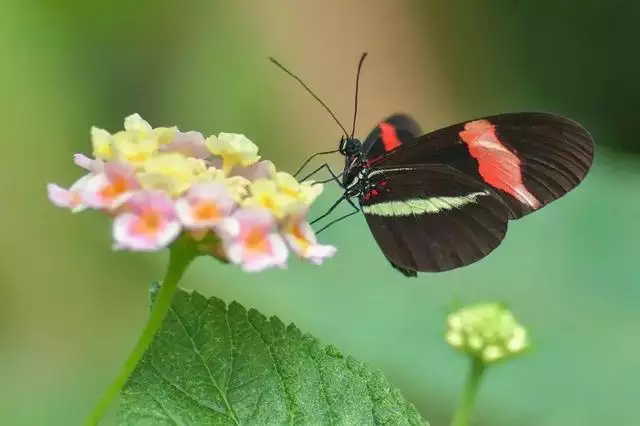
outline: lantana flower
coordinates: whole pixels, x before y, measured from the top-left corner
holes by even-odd
[[[281,219],[298,209],[301,204],[299,200],[280,190],[280,189],[275,181],[266,179],[260,179],[253,182],[249,185],[250,196],[243,201],[243,205],[249,207],[260,207],[269,211],[276,217]]]
[[[334,255],[336,251],[335,247],[328,245],[324,245],[318,244],[316,236],[306,218],[306,211],[302,211],[290,215],[283,225],[282,232],[286,241],[293,251],[300,257],[308,260],[315,264],[321,264],[325,259]]]
[[[176,209],[173,201],[167,193],[160,191],[139,191],[126,201],[125,211],[116,217],[113,224],[113,235],[115,242],[115,247],[139,251],[155,251],[160,248],[164,248],[174,241],[181,231],[181,225],[178,219]]]
[[[211,153],[222,158],[222,167],[225,172],[229,172],[234,166],[239,165],[244,167],[249,166],[257,162],[261,158],[258,155],[258,147],[251,141],[242,134],[225,133],[221,133],[217,136],[211,136],[207,139],[206,143]]]
[[[317,265],[335,253],[335,247],[318,244],[314,233],[306,219],[308,208],[322,191],[322,185],[311,182],[298,182],[293,176],[277,170],[271,161],[260,159],[257,145],[242,134],[222,133],[206,138],[197,131],[182,131],[175,127],[153,127],[137,113],[124,118],[124,129],[114,133],[95,127],[91,127],[92,157],[76,153],[73,161],[86,173],[68,189],[52,184],[48,185],[48,196],[55,205],[76,212],[91,209],[102,211],[113,219],[112,235],[115,248],[120,250],[155,251],[169,247],[181,238],[191,239],[202,254],[210,254],[226,262],[231,262],[251,272],[273,267],[284,268],[290,252]]]
[[[275,175],[275,181],[278,187],[279,191],[295,199],[303,204],[308,205],[312,204],[318,196],[322,193],[323,187],[324,185],[312,182],[299,182],[291,175],[285,172],[277,172]]]
[[[74,213],[80,212],[88,207],[84,200],[83,194],[87,183],[92,176],[87,174],[76,181],[69,189],[65,189],[56,184],[48,184],[48,194],[49,198],[56,206],[70,209]]]
[[[90,206],[94,208],[109,211],[116,209],[140,188],[135,168],[133,166],[123,163],[114,162],[105,164],[101,171],[91,176],[87,182],[83,189],[83,200]]]
[[[232,262],[242,264],[244,270],[250,272],[257,271],[273,266],[285,268],[288,255],[288,251],[285,243],[278,231],[276,219],[268,210],[261,208],[249,208],[240,209],[234,213],[233,218],[237,221],[239,231],[237,237],[226,242],[226,251],[229,258]]]
[[[230,216],[236,207],[236,203],[229,190],[224,184],[217,182],[195,184],[191,187],[186,195],[179,199],[176,203],[177,213],[184,228],[193,231],[197,235],[196,239],[201,239],[204,235],[197,231],[206,231],[210,229],[229,237],[236,237],[239,233],[239,225],[238,221]]]

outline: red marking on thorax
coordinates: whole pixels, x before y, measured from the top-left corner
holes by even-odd
[[[379,195],[379,193],[378,189],[374,188],[373,188],[369,190],[364,194],[364,200],[368,200],[373,197]]]
[[[378,126],[381,131],[381,136],[385,152],[388,152],[397,148],[402,144],[398,137],[394,126],[390,124],[385,122],[381,122]]]
[[[495,126],[486,120],[476,120],[465,124],[464,129],[459,132],[459,136],[468,147],[471,156],[477,160],[479,165],[478,170],[481,177],[489,184],[508,193],[521,202],[535,209],[540,206],[540,202],[525,186],[522,179],[521,161],[519,157],[507,149],[497,136]]]

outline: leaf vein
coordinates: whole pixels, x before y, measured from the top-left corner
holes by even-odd
[[[295,414],[293,411],[293,397],[290,392],[286,385],[277,362],[275,356],[274,356],[270,346],[263,337],[262,335],[249,318],[247,312],[247,320],[250,325],[266,348],[273,363],[277,377],[278,377],[282,386],[283,392],[285,396],[285,400],[290,419],[290,424],[295,424]]]
[[[209,300],[208,299],[206,308],[199,313],[197,317],[198,323],[198,327],[194,335],[198,335],[206,321],[206,317],[204,322],[203,320],[203,316],[204,318],[208,313],[212,305],[211,300]]]
[[[353,373],[355,377],[363,379],[367,390],[367,395],[371,403],[371,416],[373,424],[381,424],[376,418],[375,413],[375,402],[373,392],[370,386],[369,379],[368,381],[366,377],[362,377],[361,374],[353,369],[348,360],[345,360],[345,365],[347,369]]]
[[[234,342],[233,333],[229,321],[229,312],[228,307],[225,307],[225,314],[224,316],[226,324],[231,348],[229,352],[230,359],[229,368],[227,375],[225,386],[225,391],[228,392],[229,386],[231,382],[231,378],[233,374],[234,364],[235,366],[234,349]]]
[[[254,419],[258,411],[259,406],[262,401],[265,391],[263,390],[260,394],[258,398],[251,414],[249,417],[249,419]]]
[[[157,404],[160,408],[165,414],[165,419],[171,421],[174,425],[179,426],[183,424],[176,419],[175,419],[170,412],[164,405],[153,393],[149,388],[145,388],[144,391],[153,401],[157,403]]]
[[[239,424],[232,407],[227,398],[226,392],[223,392],[215,380],[209,366],[196,343],[192,335],[188,331],[186,327],[182,318],[178,314],[172,306],[170,306],[170,310],[176,318],[178,322],[191,342],[194,350],[200,359],[207,372],[211,382],[216,389],[219,393],[226,407],[229,412],[229,417],[237,424]]]
[[[334,425],[333,414],[326,387],[325,386],[321,370],[318,363],[316,361],[311,352],[311,347],[308,347],[308,351],[309,357],[314,365],[315,368],[318,374],[319,381],[320,383],[320,387],[326,403],[326,409],[329,414],[329,425]]]
[[[163,375],[161,371],[153,363],[149,363],[151,368],[157,375],[160,379],[166,383],[171,387],[179,391],[192,400],[198,405],[216,414],[221,415],[230,419],[229,415],[225,412],[219,411],[205,402],[202,401],[179,386],[171,381]]]

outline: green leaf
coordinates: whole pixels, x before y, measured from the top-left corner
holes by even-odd
[[[335,347],[323,345],[310,335],[301,333],[294,325],[287,326],[276,317],[268,319],[255,310],[247,310],[235,301],[228,305],[216,298],[207,299],[196,292],[178,291],[162,328],[122,392],[119,414],[120,425],[251,425],[313,424],[356,425],[381,424],[428,424],[411,404],[380,373],[343,354]]]

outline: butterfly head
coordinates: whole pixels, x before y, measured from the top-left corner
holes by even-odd
[[[362,144],[359,140],[355,138],[342,136],[339,145],[339,152],[346,157],[351,157],[355,155],[360,152]]]

